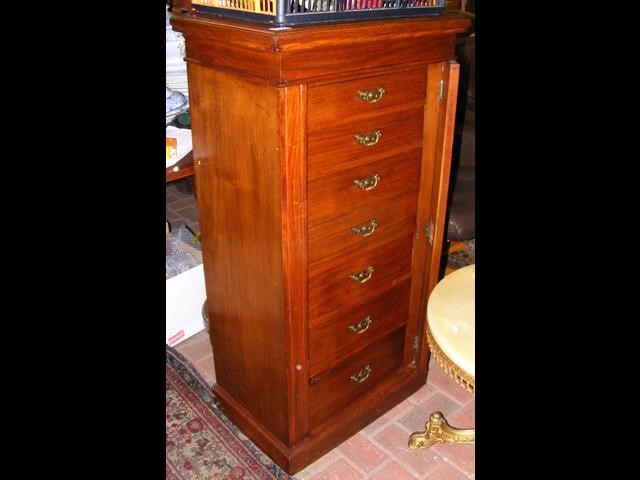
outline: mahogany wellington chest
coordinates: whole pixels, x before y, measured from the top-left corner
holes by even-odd
[[[443,238],[459,67],[454,58],[455,35],[469,28],[469,19],[456,15],[273,28],[194,13],[174,15],[171,25],[185,37],[191,112],[194,161],[211,341],[215,360],[216,380],[213,391],[222,409],[240,429],[288,473],[296,473],[419,389],[426,382],[428,351],[423,329],[427,297],[437,281]]]

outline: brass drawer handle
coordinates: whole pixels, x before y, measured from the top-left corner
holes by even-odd
[[[376,103],[381,100],[382,96],[384,95],[385,91],[384,87],[380,86],[380,87],[370,90],[358,90],[357,94],[360,99],[367,102],[371,104]]]
[[[364,190],[367,191],[374,189],[378,184],[381,178],[379,174],[375,172],[375,174],[369,177],[361,179],[354,179],[353,182],[355,185]]]
[[[361,334],[367,331],[372,323],[373,323],[373,321],[370,315],[369,315],[359,322],[355,324],[352,324],[348,326],[349,330],[357,334]]]
[[[382,135],[381,130],[377,129],[370,133],[362,135],[360,134],[355,134],[354,139],[357,143],[366,147],[372,147],[378,143]]]
[[[351,381],[358,383],[362,383],[363,382],[368,378],[371,373],[372,370],[369,364],[363,368],[363,369],[356,373],[350,376]]]
[[[366,282],[371,279],[372,275],[374,271],[374,267],[370,265],[364,270],[360,272],[356,273],[351,273],[349,276],[350,279],[357,282],[361,283],[361,284]]]
[[[371,219],[370,221],[365,224],[359,226],[355,226],[351,228],[352,233],[356,235],[361,235],[359,236],[366,237],[372,235],[378,225],[375,219]]]

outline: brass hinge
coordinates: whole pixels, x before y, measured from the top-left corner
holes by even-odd
[[[437,98],[439,102],[442,102],[444,97],[444,80],[440,80],[438,84],[438,94]]]
[[[418,349],[419,338],[417,334],[415,337],[414,335],[413,345],[413,349],[416,350]]]
[[[434,226],[433,221],[430,219],[425,227],[424,233],[426,237],[429,242],[430,246],[433,246],[433,242],[434,232],[433,234]]]

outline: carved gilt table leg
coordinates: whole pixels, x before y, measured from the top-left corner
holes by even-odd
[[[431,414],[429,420],[425,423],[425,432],[415,432],[411,434],[408,444],[410,448],[415,449],[427,448],[438,442],[447,443],[466,444],[475,443],[475,429],[460,429],[452,427],[449,425],[441,412],[436,411]]]
[[[475,265],[469,265],[452,273],[437,284],[431,294],[427,308],[427,316],[426,337],[429,348],[439,366],[458,385],[471,394],[475,394],[475,360],[474,356],[475,320]],[[424,432],[413,432],[409,438],[408,445],[411,449],[427,448],[438,442],[446,443],[465,444],[475,443],[475,429],[459,429],[450,426],[440,411],[434,411],[426,423]],[[433,337],[437,335],[438,341]]]

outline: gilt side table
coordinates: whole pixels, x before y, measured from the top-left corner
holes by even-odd
[[[438,364],[452,380],[471,394],[475,394],[475,264],[461,268],[446,276],[436,286],[430,295],[427,307],[427,321],[426,334],[429,347]],[[427,448],[438,442],[463,444],[475,443],[475,429],[462,429],[451,427],[440,411],[432,412],[425,426],[425,431],[411,434],[408,444],[411,449]]]

